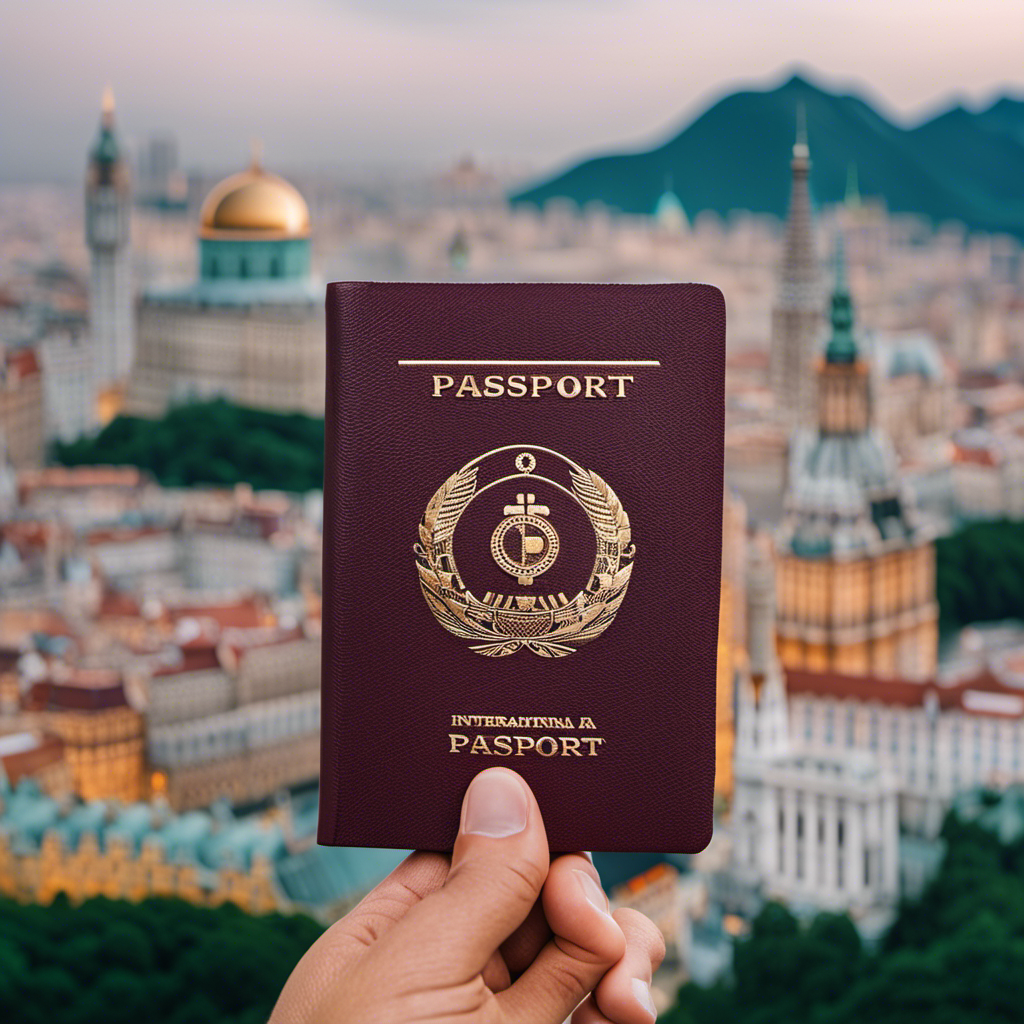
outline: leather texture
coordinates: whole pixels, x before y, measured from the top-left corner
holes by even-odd
[[[476,771],[499,764],[519,770],[537,794],[552,850],[697,852],[711,839],[715,760],[715,684],[720,592],[725,306],[720,290],[705,285],[344,283],[328,285],[321,765],[319,843],[450,851],[456,836],[463,793]],[[636,553],[629,586],[616,617],[604,632],[566,657],[540,657],[524,649],[506,657],[483,657],[437,622],[421,590],[413,548],[427,503],[447,477],[486,452],[518,443],[545,446],[599,474],[615,491],[629,516]],[[594,529],[572,501],[549,506],[562,545],[555,565],[531,587],[521,587],[495,564],[487,545],[501,514],[473,499],[455,532],[461,574],[479,581],[471,589],[513,594],[579,589],[595,554]],[[565,729],[454,729],[454,714],[591,718],[603,743],[597,756],[499,756],[450,751],[449,732],[564,734]],[[441,373],[455,377],[520,374],[633,374],[625,399],[561,398],[553,388],[534,398],[433,397],[432,376]],[[658,367],[400,366],[399,360],[660,360]]]

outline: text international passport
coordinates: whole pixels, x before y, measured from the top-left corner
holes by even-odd
[[[323,538],[322,729],[319,841],[324,844],[448,850],[455,841],[463,793],[474,774],[488,766],[509,766],[523,775],[538,797],[552,850],[694,852],[711,836],[714,777],[716,647],[720,597],[725,306],[719,290],[702,284],[441,284],[344,282],[328,286],[325,496]]]

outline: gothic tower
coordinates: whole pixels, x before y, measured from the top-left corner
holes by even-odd
[[[813,418],[814,402],[814,359],[824,331],[824,298],[821,279],[821,270],[815,242],[809,183],[810,161],[802,105],[798,110],[798,129],[791,160],[792,182],[777,298],[772,313],[770,353],[770,382],[775,398],[776,408],[791,425],[805,424]]]
[[[89,300],[91,344],[93,357],[93,382],[102,404],[108,403],[107,395],[122,388],[131,368],[134,351],[133,301],[130,273],[129,232],[131,197],[128,167],[115,131],[113,94],[108,87],[103,98],[100,131],[89,156],[85,187],[86,237],[90,252],[91,272]]]
[[[852,304],[846,284],[841,245],[836,256],[836,281],[831,304],[831,335],[817,366],[817,430],[795,435],[784,516],[778,532],[778,631],[780,660],[789,669],[925,681],[934,676],[937,658],[937,617],[934,544],[913,503],[900,486],[893,449],[887,437],[873,428],[869,370],[854,334]]]

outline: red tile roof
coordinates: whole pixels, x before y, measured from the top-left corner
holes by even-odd
[[[35,350],[29,347],[7,348],[5,360],[7,372],[16,374],[21,379],[40,374],[40,365]]]
[[[53,678],[33,685],[26,702],[30,710],[70,710],[95,711],[128,705],[121,675],[111,670],[95,669],[74,669],[57,679]]]
[[[792,696],[804,695],[912,708],[923,706],[928,694],[934,694],[941,710],[960,710],[966,713],[1015,718],[1024,716],[1024,690],[1006,685],[987,667],[975,676],[947,686],[938,684],[933,680],[916,682],[900,679],[884,679],[872,676],[854,676],[793,670],[786,671],[787,692]],[[981,699],[980,694],[991,695],[994,699]],[[1016,701],[1008,698],[1019,698],[1019,711]]]

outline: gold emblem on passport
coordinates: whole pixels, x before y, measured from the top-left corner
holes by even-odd
[[[432,496],[419,526],[420,541],[413,546],[423,594],[436,620],[455,636],[472,641],[471,650],[489,656],[506,656],[525,648],[543,657],[562,657],[601,634],[611,624],[626,593],[635,555],[628,516],[612,488],[599,476],[553,450],[534,445],[512,445],[485,453],[449,477]],[[467,588],[454,561],[453,542],[456,526],[471,502],[503,494],[510,500],[499,500],[495,505],[496,523],[490,537],[490,554],[495,564],[521,587],[532,587],[533,593],[505,595],[487,592],[479,599]],[[543,594],[543,576],[555,565],[564,546],[552,508],[538,497],[542,487],[552,487],[572,499],[587,517],[596,541],[596,557],[586,585],[571,599],[562,592]],[[483,462],[507,460],[508,473],[478,487],[478,472]],[[565,470],[565,484],[538,472],[538,455],[547,465]]]

